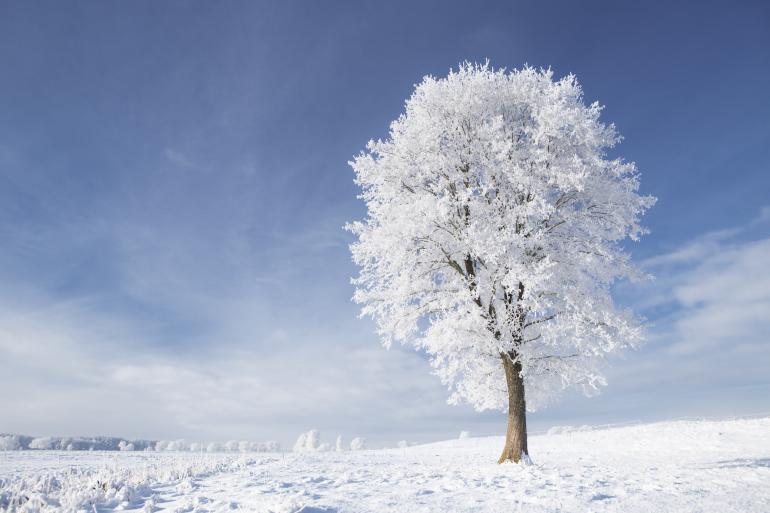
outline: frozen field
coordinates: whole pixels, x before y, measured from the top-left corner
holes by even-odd
[[[533,436],[529,439],[534,466],[498,465],[494,462],[502,446],[502,438],[470,438],[399,449],[336,453],[297,454],[195,455],[176,453],[106,453],[14,452],[0,453],[0,507],[10,511],[139,511],[206,512],[240,510],[262,512],[517,512],[720,512],[770,512],[770,418],[726,421],[684,421]]]

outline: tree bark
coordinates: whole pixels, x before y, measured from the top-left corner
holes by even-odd
[[[527,439],[525,394],[524,383],[521,373],[521,364],[516,358],[516,354],[502,354],[502,358],[507,384],[509,402],[508,413],[508,422],[504,449],[497,463],[502,463],[506,461],[519,462],[523,456],[528,456]]]

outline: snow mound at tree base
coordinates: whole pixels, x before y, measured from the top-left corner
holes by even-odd
[[[573,430],[530,437],[529,444],[533,465],[495,464],[503,445],[503,437],[467,438],[398,449],[277,455],[251,454],[247,458],[224,455],[190,460],[188,455],[112,453],[101,460],[98,454],[41,452],[0,454],[0,508],[17,511],[165,511],[329,513],[382,512],[594,512],[704,512],[767,513],[770,502],[770,418],[747,420],[669,422],[607,429]],[[106,483],[106,491],[100,492],[98,483]]]

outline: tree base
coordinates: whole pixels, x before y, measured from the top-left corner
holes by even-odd
[[[530,457],[527,453],[520,453],[517,458],[514,452],[513,454],[504,452],[500,457],[497,463],[499,464],[508,463],[521,464],[526,466],[533,465],[532,461]]]

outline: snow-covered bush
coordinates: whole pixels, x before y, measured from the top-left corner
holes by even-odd
[[[52,441],[51,437],[40,437],[32,440],[29,445],[29,449],[47,450],[52,449]]]
[[[366,448],[366,442],[365,438],[357,437],[352,440],[351,439],[350,447],[351,451],[365,450]]]
[[[306,445],[307,449],[312,450],[317,450],[320,445],[320,432],[317,430],[311,430],[307,433],[306,440]]]
[[[186,441],[179,439],[181,440],[170,441],[166,446],[165,450],[170,451],[175,451],[179,452],[184,451],[189,451],[189,446]]]
[[[307,433],[302,432],[298,437],[293,447],[293,452],[306,452],[307,437]]]
[[[179,439],[181,440],[165,441],[158,441],[155,445],[155,451],[170,451],[181,452],[189,450],[189,446],[186,441]]]
[[[269,441],[263,442],[258,444],[257,451],[260,452],[280,452],[280,444],[275,441]]]
[[[320,443],[320,434],[318,430],[313,429],[305,433],[301,433],[298,438],[293,447],[293,451],[298,453],[321,452],[326,452],[332,449],[331,445],[328,443]]]
[[[462,440],[467,439],[471,436],[470,435],[468,431],[461,431],[458,437],[458,439]]]
[[[305,433],[301,433],[294,445],[293,450],[295,452],[317,452],[320,444],[320,434],[318,430],[313,429]]]
[[[4,435],[0,437],[0,450],[6,451],[11,450],[21,450],[22,448],[20,438],[18,435]]]
[[[280,451],[280,447],[278,443],[274,441],[261,442],[241,441],[238,446],[238,451],[242,453],[251,452],[276,452]]]

